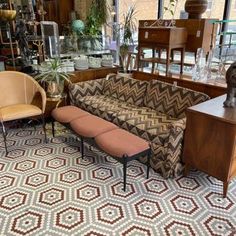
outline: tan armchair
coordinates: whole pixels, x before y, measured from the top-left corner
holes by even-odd
[[[7,134],[5,129],[4,122],[10,121],[27,118],[39,117],[42,119],[42,123],[45,137],[45,141],[47,141],[45,125],[44,117],[44,113],[46,104],[46,94],[42,87],[35,81],[35,79],[28,75],[20,72],[12,71],[4,71],[0,73],[0,120],[1,122],[6,153],[8,153],[6,138]],[[39,105],[36,105],[35,101],[37,96],[41,97],[41,101]]]

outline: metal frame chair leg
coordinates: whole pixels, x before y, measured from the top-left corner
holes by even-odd
[[[82,137],[80,139],[80,147],[81,157],[83,160],[84,156],[84,141]]]
[[[126,189],[126,185],[127,171],[127,157],[125,154],[123,157],[123,190],[125,193]]]
[[[45,138],[45,143],[47,143],[47,136],[46,132],[46,128],[45,124],[46,126],[45,121],[43,113],[41,116],[43,129]]]
[[[146,177],[148,180],[149,176],[150,164],[151,152],[151,148],[149,152],[148,151],[147,162],[147,177]]]
[[[9,153],[7,147],[6,137],[7,135],[5,127],[3,122],[1,122],[2,126],[3,136],[4,140],[4,144],[6,153],[7,155]]]

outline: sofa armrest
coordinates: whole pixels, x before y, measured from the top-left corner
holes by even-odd
[[[183,142],[184,132],[186,125],[186,118],[182,118],[173,122],[169,125],[170,131],[168,139],[166,141],[166,149],[167,147],[165,162],[165,166],[166,172],[164,177],[174,177],[179,176],[183,169],[183,167],[181,164],[182,144]],[[175,167],[175,168],[172,167],[176,166]]]
[[[106,79],[104,78],[100,79],[92,80],[87,81],[79,82],[75,84],[70,84],[68,87],[69,91],[70,103],[75,105],[76,104],[76,100],[81,97],[87,96],[102,95],[103,93],[104,83]]]

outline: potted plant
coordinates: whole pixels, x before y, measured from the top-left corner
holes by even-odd
[[[36,76],[35,79],[41,82],[44,86],[48,97],[54,97],[52,98],[58,97],[62,97],[62,93],[63,95],[65,81],[71,84],[70,80],[70,76],[74,75],[65,71],[65,68],[62,62],[58,58],[54,58],[50,60],[50,61],[42,63],[41,68],[41,73]]]
[[[83,50],[101,50],[101,46],[102,26],[107,22],[108,12],[108,8],[106,0],[92,0],[92,3],[89,12],[85,21],[85,24],[83,29],[77,32],[79,41],[79,47]]]
[[[126,14],[123,15],[123,24],[122,22],[119,31],[121,32],[121,36],[120,55],[121,61],[124,72],[126,72],[125,70],[126,66],[125,65],[127,60],[128,50],[129,52],[129,47],[132,46],[133,42],[133,32],[135,32],[137,28],[136,26],[137,22],[136,18],[135,17],[136,14],[135,5],[134,5],[130,7]]]

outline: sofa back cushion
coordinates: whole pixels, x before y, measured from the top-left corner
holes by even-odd
[[[120,75],[113,74],[115,75],[110,75],[106,81],[105,84],[103,92],[104,95],[112,96],[112,97],[126,102],[130,104],[133,104],[138,106],[142,106],[144,102],[144,98],[146,91],[148,83],[149,82],[137,80],[130,77],[127,77]]]
[[[70,103],[74,105],[76,105],[79,98],[87,96],[102,95],[105,79],[106,78],[101,78],[103,79],[99,79],[86,81],[79,82],[75,84],[69,84],[68,90],[69,88]]]
[[[164,113],[172,117],[181,118],[185,117],[185,110],[189,107],[194,105],[205,101],[209,99],[209,98],[206,94],[195,91],[181,87],[175,86],[155,80],[150,81],[144,101],[144,105],[153,109],[159,112]]]

